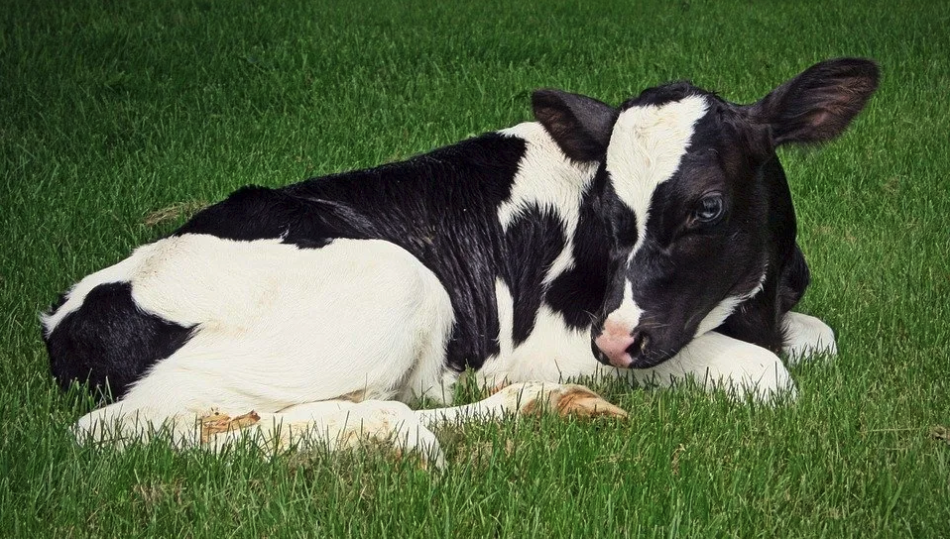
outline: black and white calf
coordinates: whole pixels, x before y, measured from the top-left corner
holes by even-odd
[[[467,140],[397,164],[314,179],[279,189],[247,187],[203,211],[169,237],[138,248],[128,259],[82,279],[42,321],[53,374],[63,386],[78,380],[109,388],[117,401],[79,419],[78,432],[108,439],[115,422],[140,435],[169,420],[184,443],[195,442],[194,418],[216,409],[234,416],[255,409],[265,420],[255,426],[269,435],[268,423],[312,427],[332,446],[357,431],[376,437],[397,434],[398,444],[437,447],[428,426],[466,414],[518,410],[545,392],[554,401],[571,391],[559,382],[586,375],[626,376],[663,384],[686,377],[763,397],[794,387],[777,353],[800,357],[815,350],[835,351],[832,331],[817,319],[789,312],[808,286],[807,268],[795,242],[795,215],[775,147],[788,143],[819,143],[839,135],[877,87],[877,68],[867,60],[843,59],[817,64],[752,106],[737,106],[685,82],[651,88],[617,109],[587,97],[546,89],[533,94],[535,121]],[[445,403],[466,367],[485,385],[513,384],[482,402],[462,407],[412,411],[400,402],[423,396]]]

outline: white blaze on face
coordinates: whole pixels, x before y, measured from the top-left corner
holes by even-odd
[[[632,107],[621,113],[614,127],[607,153],[606,166],[620,200],[632,210],[636,218],[637,240],[628,258],[628,265],[642,245],[645,237],[651,199],[656,188],[675,174],[687,150],[696,124],[706,113],[708,106],[704,96],[690,96],[679,101],[657,106]],[[622,303],[618,309],[610,313],[605,324],[620,334],[622,328],[627,334],[635,328],[642,312],[633,299],[631,283],[627,280]]]
[[[696,122],[705,115],[708,106],[704,96],[689,96],[680,101],[657,106],[632,107],[621,113],[614,127],[607,153],[606,166],[618,196],[635,214],[638,232],[637,241],[631,254],[630,259],[643,243],[649,214],[649,205],[656,188],[674,175],[689,146]]]
[[[623,299],[620,306],[614,311],[609,316],[605,323],[605,333],[619,333],[625,336],[629,335],[630,331],[638,325],[643,312],[632,298],[632,284],[628,279],[625,283]]]

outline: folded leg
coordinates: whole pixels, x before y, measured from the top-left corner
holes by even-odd
[[[675,356],[662,364],[648,369],[630,369],[631,374],[641,383],[651,383],[666,387],[689,378],[708,390],[723,389],[739,399],[747,395],[762,400],[768,400],[781,393],[795,394],[795,387],[788,371],[778,356],[767,349],[714,332],[709,332],[694,339]]]
[[[145,444],[157,435],[169,436],[174,447],[182,448],[196,445],[200,440],[200,424],[197,418],[214,413],[212,409],[200,414],[183,412],[179,414],[169,414],[165,411],[147,407],[136,407],[125,401],[120,401],[101,408],[96,409],[82,416],[73,427],[73,433],[80,444],[90,443],[100,445],[106,445],[121,450],[131,443],[141,442]]]
[[[482,400],[471,404],[453,407],[421,410],[415,412],[423,424],[432,427],[448,424],[456,424],[468,421],[491,421],[518,414],[531,414],[547,409],[563,416],[572,415],[581,417],[602,416],[626,417],[627,413],[620,408],[608,402],[592,391],[581,385],[535,382],[510,384]]]
[[[226,428],[205,437],[205,447],[219,452],[242,440],[250,441],[267,454],[293,450],[321,449],[333,452],[378,443],[390,445],[398,452],[411,452],[439,468],[444,467],[444,459],[437,439],[408,406],[400,402],[371,400],[357,403],[346,401],[328,401],[297,405],[277,413],[257,413],[250,424],[239,424],[234,428]]]
[[[785,336],[785,344],[784,351],[788,358],[790,364],[794,365],[814,355],[823,354],[827,356],[837,356],[837,350],[834,332],[829,326],[816,317],[794,312],[787,312],[783,320],[783,324]]]

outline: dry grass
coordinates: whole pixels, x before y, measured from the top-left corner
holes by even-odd
[[[178,202],[151,212],[143,218],[142,223],[149,227],[154,227],[169,222],[180,220],[186,220],[196,213],[209,205],[206,201],[191,201],[189,202]]]

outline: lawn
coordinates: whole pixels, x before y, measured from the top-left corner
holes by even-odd
[[[0,537],[78,536],[313,537],[950,537],[950,111],[950,11],[943,2],[770,1],[549,1],[541,5],[493,0],[454,2],[289,1],[277,2],[183,0],[71,1],[6,0],[0,12],[0,460]],[[629,420],[587,422],[546,417],[439,431],[450,465],[441,475],[384,455],[297,455],[265,460],[243,451],[222,458],[146,445],[118,453],[76,446],[67,429],[93,402],[85,391],[61,392],[51,379],[36,315],[80,277],[126,257],[135,246],[167,233],[185,218],[168,207],[186,212],[248,183],[277,186],[312,176],[395,160],[530,118],[530,90],[549,85],[615,102],[666,80],[688,78],[737,102],[750,102],[818,60],[845,55],[873,57],[881,63],[881,89],[845,136],[822,149],[782,153],[799,215],[800,239],[815,280],[799,310],[821,317],[837,330],[841,354],[833,363],[796,366],[799,400],[772,408],[694,392],[602,387],[611,400],[631,412]]]

